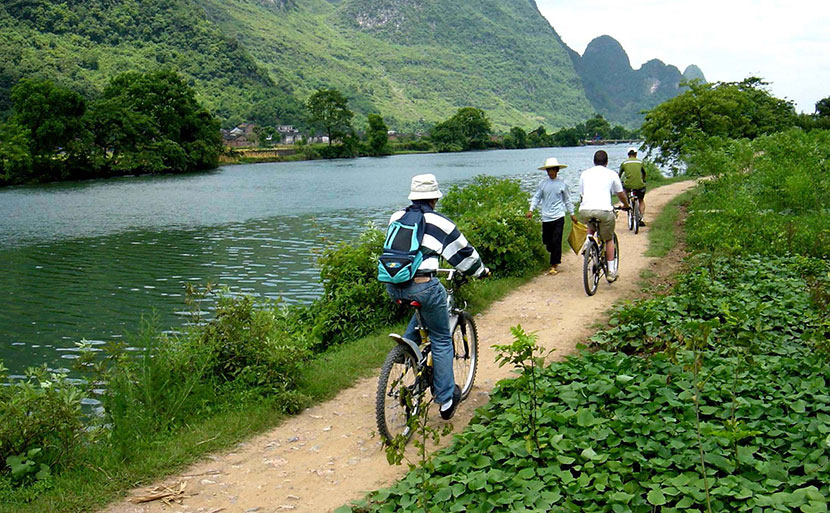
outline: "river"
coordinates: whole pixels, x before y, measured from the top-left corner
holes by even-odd
[[[143,318],[155,317],[160,327],[174,331],[188,320],[184,289],[186,283],[219,283],[235,294],[249,294],[291,303],[312,301],[321,291],[314,257],[327,240],[351,240],[370,222],[383,226],[393,210],[405,206],[411,175],[434,172],[444,192],[453,184],[463,185],[479,174],[517,178],[528,192],[546,175],[537,169],[549,155],[570,166],[559,173],[575,192],[580,170],[590,167],[594,150],[608,150],[612,170],[625,158],[626,145],[395,156],[341,160],[234,165],[203,173],[169,176],[140,176],[8,188],[0,190],[0,357],[14,378],[28,366],[45,364],[53,370],[67,371],[78,352],[76,344],[85,339],[95,346],[122,339],[129,345]]]

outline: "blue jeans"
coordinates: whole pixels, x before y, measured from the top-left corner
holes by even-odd
[[[449,315],[447,307],[447,292],[438,279],[434,277],[424,283],[416,283],[412,281],[405,285],[387,284],[387,291],[393,300],[400,299],[407,301],[416,300],[422,304],[421,311],[422,318],[428,330],[431,343],[433,358],[435,401],[440,404],[446,403],[452,399],[455,384],[453,370],[453,346],[449,326]],[[422,342],[417,328],[417,319],[414,314],[403,336],[417,343]]]

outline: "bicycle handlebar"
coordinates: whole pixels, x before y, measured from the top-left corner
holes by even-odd
[[[456,269],[444,268],[440,268],[436,270],[436,274],[446,274],[449,281],[457,281],[461,283],[468,281],[469,277],[461,273]],[[487,272],[480,277],[483,278],[490,276],[493,272],[489,269],[487,269]]]

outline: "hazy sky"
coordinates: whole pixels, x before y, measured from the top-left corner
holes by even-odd
[[[619,41],[628,55],[634,70],[653,57],[677,67],[682,73],[690,63],[699,66],[708,81],[737,82],[749,76],[759,76],[771,84],[767,87],[774,96],[794,101],[799,112],[813,113],[816,101],[830,96],[830,0],[701,0],[691,1],[669,0],[536,0],[538,7],[567,45],[582,55],[589,41],[601,35],[609,35]]]

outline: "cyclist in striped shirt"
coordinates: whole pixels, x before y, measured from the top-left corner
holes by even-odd
[[[400,284],[387,283],[387,291],[393,300],[401,299],[408,301],[416,300],[421,303],[421,314],[429,332],[432,345],[435,401],[440,405],[440,416],[447,421],[453,416],[460,401],[461,389],[455,384],[453,372],[453,347],[449,326],[449,313],[447,307],[447,292],[436,276],[440,255],[463,274],[483,278],[491,272],[484,265],[477,251],[466,239],[450,219],[433,211],[442,194],[438,188],[437,180],[433,174],[422,174],[412,178],[411,191],[408,197],[424,214],[425,227],[421,248],[424,258],[413,279],[408,282]],[[414,315],[403,337],[420,344],[420,335],[416,329],[416,319]],[[406,211],[400,210],[391,216],[390,223],[402,217]]]

